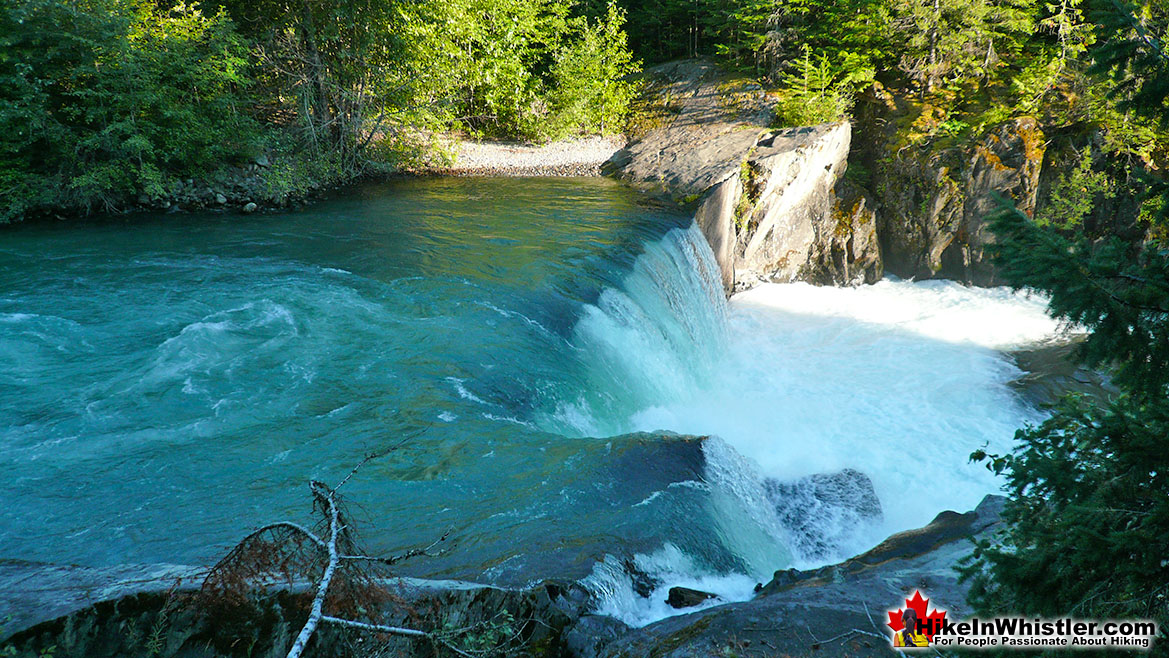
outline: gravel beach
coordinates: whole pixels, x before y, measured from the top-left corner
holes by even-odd
[[[511,142],[479,142],[465,141],[459,144],[458,158],[451,167],[430,169],[427,173],[472,176],[599,176],[601,166],[626,144],[621,137],[590,137],[554,142],[543,145],[529,145]]]

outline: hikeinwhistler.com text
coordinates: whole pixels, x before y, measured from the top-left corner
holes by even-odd
[[[918,622],[922,630],[934,634],[929,646],[941,648],[994,649],[1041,649],[1045,648],[1128,649],[1143,651],[1150,649],[1158,633],[1157,623],[1151,620],[1081,620],[1069,618],[1046,619],[1015,617],[997,617],[989,619],[973,618],[961,621],[933,620]]]

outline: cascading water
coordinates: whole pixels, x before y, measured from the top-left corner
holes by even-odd
[[[665,589],[681,584],[741,599],[776,568],[822,564],[864,549],[893,531],[921,525],[943,508],[968,509],[998,484],[966,455],[984,444],[1001,451],[1019,425],[1037,417],[1006,386],[1019,372],[1001,351],[1046,339],[1057,331],[1037,299],[943,282],[893,282],[846,289],[767,284],[726,303],[710,248],[687,216],[651,205],[609,180],[454,180],[395,181],[283,215],[142,217],[135,224],[53,225],[14,228],[0,243],[0,472],[6,503],[0,511],[0,557],[105,566],[127,562],[211,563],[255,524],[282,518],[306,520],[305,481],[339,479],[362,453],[414,437],[390,458],[369,464],[346,488],[366,513],[360,522],[367,547],[376,554],[428,543],[451,526],[457,545],[440,559],[406,564],[406,575],[478,579],[515,586],[546,577],[584,578],[599,596],[602,611],[641,624],[666,615]],[[700,442],[660,431],[715,437]]]
[[[1002,289],[976,289],[945,281],[915,283],[892,280],[855,288],[819,288],[805,284],[764,285],[722,303],[716,267],[703,238],[694,227],[673,232],[642,256],[651,263],[662,262],[659,251],[702,253],[687,275],[647,278],[640,263],[619,290],[602,293],[602,303],[586,312],[574,331],[577,346],[589,351],[592,367],[610,380],[599,389],[619,392],[601,404],[585,404],[557,417],[583,436],[661,430],[715,436],[704,444],[706,501],[711,539],[737,557],[738,574],[706,564],[669,541],[655,552],[634,557],[635,566],[657,584],[650,596],[636,596],[629,566],[612,560],[599,564],[588,582],[602,596],[602,610],[639,625],[673,612],[661,601],[669,584],[708,589],[732,600],[749,597],[754,580],[767,580],[776,568],[819,566],[861,552],[892,532],[923,525],[942,509],[968,510],[999,484],[981,465],[967,463],[973,449],[1007,450],[1016,428],[1042,418],[1008,387],[1021,373],[1004,352],[1051,339],[1060,329],[1044,312],[1046,301]],[[662,328],[663,316],[685,331]]]
[[[595,303],[585,305],[569,339],[572,346],[585,356],[586,382],[578,398],[562,400],[540,424],[549,431],[572,436],[607,436],[629,432],[626,420],[652,400],[670,400],[699,387],[713,372],[726,347],[726,305],[714,256],[697,226],[673,229],[660,239],[648,244],[619,285],[602,290]]]

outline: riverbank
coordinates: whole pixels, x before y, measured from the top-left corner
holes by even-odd
[[[627,140],[618,136],[592,136],[538,144],[514,142],[464,140],[457,143],[454,162],[450,165],[418,169],[415,173],[434,175],[479,176],[599,176],[603,165],[625,146]]]
[[[734,654],[739,656],[816,655],[824,650],[858,656],[891,656],[884,610],[899,607],[915,589],[925,587],[934,605],[957,619],[971,612],[964,601],[969,585],[959,581],[954,566],[973,549],[972,541],[987,538],[999,528],[1003,497],[988,496],[973,512],[942,512],[926,527],[895,534],[863,555],[813,571],[781,570],[748,601],[701,607],[637,628],[597,613],[595,595],[580,583],[547,580],[531,587],[514,589],[454,581],[398,579],[378,583],[397,601],[382,612],[397,623],[425,628],[439,627],[444,623],[506,625],[512,646],[503,655],[555,656],[577,658],[615,658],[632,655],[686,657]],[[13,656],[39,656],[46,647],[56,646],[56,655],[98,657],[143,653],[152,645],[151,656],[189,656],[282,655],[303,619],[310,590],[302,584],[268,588],[239,613],[250,619],[242,630],[225,623],[198,595],[204,570],[172,565],[131,566],[103,570],[9,562],[0,564],[0,580],[19,610],[1,608],[15,623],[2,631]],[[324,627],[313,655],[347,657],[382,646],[404,656],[426,655],[427,645],[408,639],[353,635]]]
[[[174,179],[152,194],[143,193],[132,197],[111,197],[98,207],[46,207],[28,215],[27,220],[66,220],[79,217],[159,212],[173,213],[215,211],[250,213],[259,211],[284,209],[332,194],[343,194],[346,188],[364,182],[417,176],[550,177],[600,177],[605,164],[626,146],[627,140],[622,136],[604,136],[594,135],[539,144],[527,142],[456,140],[452,141],[453,158],[448,162],[398,167],[386,166],[380,170],[356,174],[345,174],[327,162],[285,154],[263,154],[243,164],[226,164],[214,173],[198,178]]]

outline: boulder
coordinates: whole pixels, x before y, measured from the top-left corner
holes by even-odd
[[[818,562],[840,556],[840,551],[856,541],[859,535],[879,524],[883,518],[882,508],[870,478],[862,472],[852,469],[846,469],[833,473],[815,474],[792,481],[767,480],[765,484],[768,497],[774,505],[781,522],[789,532],[792,551],[800,560]]]
[[[667,604],[674,608],[679,609],[697,606],[709,600],[717,597],[717,595],[703,591],[682,587],[676,586],[669,589],[667,600]]]
[[[578,658],[598,658],[602,655],[606,646],[621,636],[629,632],[630,628],[624,623],[611,617],[601,615],[585,614],[563,634],[563,642],[570,656]]]
[[[145,594],[163,594],[175,587],[179,591],[193,591],[200,587],[208,569],[184,565],[162,564],[137,565],[129,564],[105,568],[98,568],[70,565],[57,565],[4,559],[0,564],[0,590],[5,593],[0,599],[0,619],[7,619],[0,629],[0,639],[31,626],[81,610],[102,601],[115,600]]]
[[[772,99],[766,94],[734,87],[717,68],[706,62],[689,60],[662,65],[647,72],[649,95],[663,106],[661,122],[615,155],[604,167],[605,173],[627,181],[644,190],[694,208],[696,222],[712,247],[727,292],[746,289],[762,281],[809,281],[819,283],[842,284],[876,281],[882,275],[879,247],[874,235],[876,218],[861,203],[838,204],[834,187],[846,167],[851,135],[848,122],[771,130]]]
[[[970,584],[959,582],[954,566],[973,549],[972,540],[988,537],[1001,527],[1000,518],[1004,497],[988,495],[973,512],[943,512],[929,526],[891,536],[878,547],[843,563],[808,572],[781,571],[750,601],[720,605],[658,621],[642,628],[633,629],[606,645],[599,655],[612,658],[649,655],[661,658],[695,658],[732,653],[742,654],[744,640],[749,638],[762,656],[891,656],[891,632],[885,624],[885,610],[898,608],[919,589],[937,609],[945,610],[952,620],[972,613],[965,601]]]

